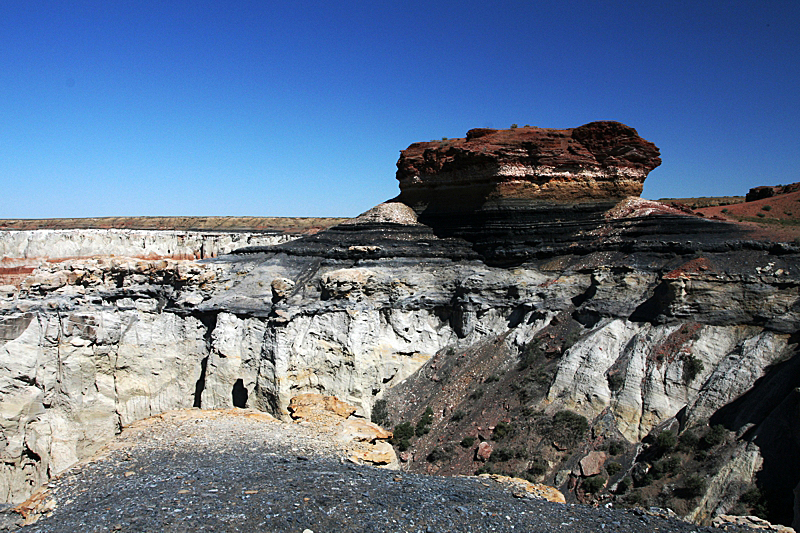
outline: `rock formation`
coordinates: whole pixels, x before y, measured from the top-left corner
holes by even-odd
[[[754,241],[737,225],[695,217],[636,197],[646,174],[659,163],[657,148],[619,123],[594,123],[571,130],[472,131],[466,139],[411,145],[398,162],[401,195],[355,219],[310,236],[272,246],[250,246],[207,261],[95,258],[46,263],[0,295],[0,497],[7,501],[23,501],[34,487],[91,453],[124,425],[175,407],[256,408],[286,419],[291,398],[307,393],[337,396],[366,418],[381,399],[390,423],[419,420],[427,406],[433,409],[431,421],[414,440],[408,468],[446,473],[473,473],[481,467],[518,466],[539,481],[558,485],[568,501],[622,497],[621,484],[629,475],[643,481],[671,432],[714,442],[715,467],[681,455],[682,464],[701,464],[703,495],[676,498],[680,513],[706,523],[716,513],[730,511],[755,481],[769,487],[780,469],[789,492],[774,497],[782,523],[790,522],[800,467],[776,437],[792,416],[799,376],[796,332],[800,329],[800,251],[795,244]],[[504,447],[523,433],[538,456],[522,459]],[[494,442],[491,454],[475,454],[481,440]],[[614,475],[591,474],[618,463]],[[709,420],[726,432],[710,434]]]

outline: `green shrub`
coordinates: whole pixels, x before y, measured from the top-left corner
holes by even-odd
[[[765,205],[760,208],[764,211],[771,211],[772,207],[771,205]]]
[[[528,474],[534,477],[540,477],[546,474],[548,467],[548,463],[544,460],[540,458],[534,458],[529,464],[527,470]]]
[[[492,452],[489,460],[493,462],[505,462],[510,460],[514,458],[514,451],[509,448],[498,448]]]
[[[383,427],[389,427],[390,421],[388,416],[387,401],[384,399],[380,399],[375,402],[372,410],[371,417],[371,421],[376,424]]]
[[[764,218],[766,216],[765,213],[757,213],[757,217],[762,218]]]
[[[623,494],[629,490],[633,485],[633,481],[630,476],[626,476],[617,484],[616,491],[617,494]]]
[[[484,383],[491,383],[500,381],[500,377],[495,374],[492,374],[484,380]]]
[[[753,487],[741,495],[739,501],[747,510],[748,514],[752,514],[761,518],[768,519],[768,509],[766,499],[761,490],[757,487]]]
[[[673,450],[677,445],[677,437],[674,431],[670,430],[664,430],[656,438],[655,444],[656,446],[656,453],[659,455],[663,455]]]
[[[470,395],[469,394],[469,399],[474,401],[479,399],[482,397],[484,392],[482,388],[478,387],[480,388],[474,389]]]
[[[610,476],[614,476],[622,470],[622,466],[620,463],[612,461],[605,464],[606,471]]]
[[[418,437],[422,436],[426,434],[430,431],[430,427],[428,427],[432,424],[433,416],[433,412],[431,407],[427,407],[424,413],[420,419],[417,423],[415,429],[415,435]]]
[[[607,450],[609,454],[613,456],[617,456],[625,452],[625,446],[621,442],[614,440],[608,442],[607,446]]]
[[[522,371],[533,365],[542,354],[542,350],[540,346],[540,339],[534,338],[528,343],[522,351],[519,363],[518,364],[518,370]]]
[[[585,492],[594,494],[600,491],[604,487],[606,480],[603,476],[599,475],[595,475],[585,479],[582,484],[582,486]]]
[[[518,127],[518,125],[516,124],[512,124],[511,127],[511,129],[517,129]]]
[[[403,422],[397,425],[396,425],[393,431],[393,436],[390,440],[391,444],[398,447],[399,451],[406,451],[410,446],[410,440],[414,435],[414,427],[408,422]]]
[[[703,371],[704,367],[701,361],[693,355],[687,355],[683,361],[683,379],[686,384],[690,383]]]
[[[451,421],[456,422],[460,421],[461,420],[466,416],[465,412],[461,410],[456,410],[452,415],[450,419]]]
[[[693,474],[687,477],[684,483],[684,488],[685,492],[688,497],[697,497],[702,495],[705,490],[706,484],[704,479],[700,476],[696,474]]]
[[[727,432],[723,425],[718,424],[711,427],[705,434],[700,441],[701,446],[706,449],[709,449],[723,442]]]
[[[693,430],[689,430],[680,435],[679,440],[678,450],[688,452],[693,452],[697,446],[699,442],[699,438]]]
[[[455,449],[451,446],[446,446],[442,448],[436,448],[429,453],[426,458],[427,461],[432,463],[436,462],[447,461],[453,457]]]
[[[621,389],[624,383],[624,377],[619,373],[614,373],[607,376],[607,380],[609,387],[610,391],[617,391]]]
[[[723,213],[727,213],[729,212],[728,208],[724,208],[720,211]]]
[[[467,436],[468,437],[464,437],[460,443],[460,446],[464,448],[469,448],[473,446],[476,440],[476,438],[475,437]]]
[[[497,423],[493,432],[492,437],[493,440],[497,441],[501,440],[512,432],[513,426],[509,423],[502,421]]]
[[[563,410],[556,413],[552,418],[553,428],[562,436],[572,436],[576,440],[583,437],[588,430],[589,426],[587,419],[581,415],[567,410]]]

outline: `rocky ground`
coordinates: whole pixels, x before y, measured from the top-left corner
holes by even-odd
[[[598,532],[602,531],[649,532],[716,531],[712,528],[698,526],[640,510],[620,510],[554,503],[525,497],[510,486],[482,477],[433,477],[353,464],[340,455],[336,444],[310,424],[280,422],[254,410],[175,411],[140,422],[127,429],[95,458],[69,470],[52,481],[27,504],[17,508],[23,515],[6,509],[0,516],[0,529],[25,532],[122,531],[336,531],[463,531]]]

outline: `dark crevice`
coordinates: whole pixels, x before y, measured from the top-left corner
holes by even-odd
[[[212,347],[212,337],[217,321],[217,312],[200,312],[192,314],[202,322],[205,327],[204,339],[206,346],[206,353],[210,354]],[[202,396],[205,386],[206,375],[209,355],[206,355],[201,361],[201,370],[200,375],[196,383],[195,388],[193,407],[202,408]]]
[[[243,379],[239,378],[234,384],[232,390],[232,396],[233,406],[237,408],[247,408],[248,393],[247,389],[243,386]]]
[[[201,372],[199,377],[196,383],[195,388],[193,407],[197,408],[201,408],[202,393],[205,387],[206,372],[208,360],[208,356],[207,356],[201,360]]]

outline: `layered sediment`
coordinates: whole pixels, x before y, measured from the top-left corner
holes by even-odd
[[[313,235],[272,246],[251,246],[205,261],[69,260],[38,268],[4,295],[1,303],[0,392],[3,401],[2,498],[17,502],[40,483],[89,454],[124,425],[168,409],[249,407],[287,418],[290,399],[306,392],[333,395],[355,406],[357,415],[370,416],[377,400],[390,398],[390,423],[418,420],[426,406],[434,406],[430,433],[443,441],[419,441],[403,467],[464,474],[476,470],[476,449],[459,445],[468,430],[489,440],[485,428],[529,412],[546,417],[567,409],[586,417],[590,430],[576,449],[551,451],[564,443],[543,442],[542,482],[558,486],[570,502],[588,497],[579,461],[613,438],[627,445],[619,479],[648,462],[636,454],[665,427],[681,432],[714,419],[729,429],[738,454],[726,456],[708,478],[703,499],[688,500],[682,514],[707,522],[714,513],[727,512],[760,474],[773,481],[775,465],[785,465],[782,484],[797,486],[800,472],[774,437],[794,404],[778,409],[770,392],[796,387],[797,332],[800,327],[800,251],[795,244],[756,242],[736,225],[697,217],[634,197],[647,173],[659,163],[657,148],[619,123],[595,123],[570,130],[473,131],[466,139],[411,145],[398,162],[401,195],[359,217]],[[473,408],[471,396],[488,369],[509,380],[502,401]],[[511,387],[511,380],[528,385],[517,364],[525,361],[537,369],[536,390],[523,399]],[[453,444],[459,464],[425,460],[442,443]],[[793,504],[775,497],[785,522]],[[598,492],[612,501],[617,480]],[[462,422],[452,420],[458,410],[470,415]],[[738,405],[747,405],[747,416],[736,416]]]

